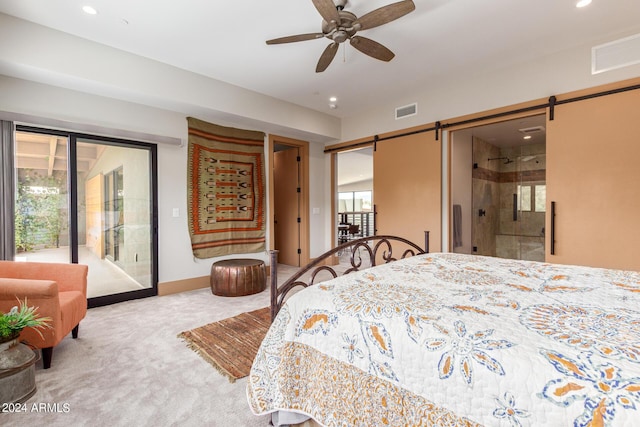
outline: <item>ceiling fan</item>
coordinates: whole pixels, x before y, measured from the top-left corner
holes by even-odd
[[[323,19],[322,26],[322,32],[295,35],[278,38],[266,41],[268,45],[311,40],[325,37],[333,41],[324,50],[316,66],[316,72],[323,72],[330,64],[336,55],[339,45],[348,39],[353,47],[365,54],[379,60],[389,61],[396,55],[387,48],[381,44],[368,38],[356,35],[357,32],[379,26],[400,18],[414,10],[415,6],[412,0],[404,0],[378,8],[358,18],[355,14],[344,10],[348,0],[312,0],[315,7]]]

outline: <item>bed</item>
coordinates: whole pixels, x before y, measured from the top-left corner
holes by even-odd
[[[563,265],[449,253],[431,253],[411,249],[396,261],[387,242],[378,247],[370,237],[338,250],[350,250],[354,270],[343,277],[331,272],[329,280],[311,280],[315,286],[295,277],[283,286],[288,294],[296,285],[304,290],[283,296],[276,293],[275,317],[253,363],[247,386],[248,403],[255,414],[277,413],[275,424],[299,422],[307,416],[324,426],[573,426],[630,426],[640,420],[640,272]],[[382,258],[377,249],[382,249],[384,261],[362,269],[361,256],[373,254],[375,258]]]

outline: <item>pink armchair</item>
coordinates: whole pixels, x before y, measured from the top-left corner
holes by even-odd
[[[40,316],[46,316],[51,318],[51,328],[40,329],[44,338],[31,328],[23,329],[19,339],[26,341],[34,347],[42,349],[43,365],[46,370],[51,364],[53,348],[72,331],[72,338],[77,338],[80,321],[85,317],[87,310],[87,279],[88,269],[87,265],[73,264],[28,262],[0,261],[0,311],[7,312],[21,300],[27,299],[27,305],[39,307],[38,312]]]

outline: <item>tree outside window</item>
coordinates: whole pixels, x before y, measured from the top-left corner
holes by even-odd
[[[31,170],[22,169],[18,181],[15,215],[15,231],[16,251],[21,252],[31,251],[39,247],[59,248],[61,234],[67,228],[66,183],[66,175],[59,176],[54,174],[50,176],[43,176]]]

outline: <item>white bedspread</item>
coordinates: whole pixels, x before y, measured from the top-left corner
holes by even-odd
[[[284,306],[264,340],[254,362],[247,387],[249,405],[256,415],[282,410],[307,414],[325,426],[483,425],[490,426],[640,426],[640,273],[455,254],[426,254],[394,262],[312,286],[292,296]]]

